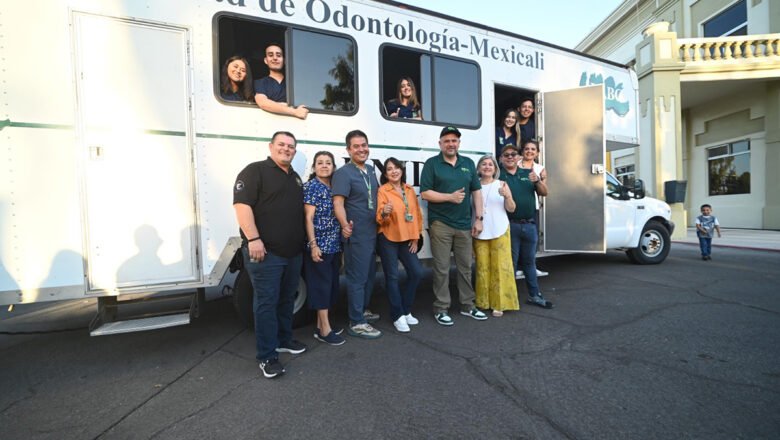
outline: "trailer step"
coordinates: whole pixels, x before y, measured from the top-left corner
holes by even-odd
[[[106,323],[91,331],[89,336],[99,336],[116,334],[134,332],[151,330],[189,324],[190,322],[190,313],[175,314],[112,322]]]
[[[191,323],[192,319],[199,317],[205,300],[205,288],[198,288],[195,292],[161,295],[155,295],[123,300],[113,296],[102,297],[98,298],[98,310],[89,327],[91,337],[159,329]]]

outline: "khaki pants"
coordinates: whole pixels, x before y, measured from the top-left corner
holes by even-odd
[[[472,243],[471,230],[459,230],[446,225],[439,221],[435,221],[429,226],[430,243],[433,256],[433,290],[435,298],[433,306],[434,313],[448,312],[451,301],[449,286],[450,252],[454,254],[457,272],[457,285],[461,307],[461,311],[469,311],[474,308],[475,293],[471,283]]]

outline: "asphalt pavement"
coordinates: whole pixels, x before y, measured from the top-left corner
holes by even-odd
[[[148,332],[89,338],[86,326],[93,310],[87,300],[39,306],[20,306],[0,314],[0,439],[146,439],[404,438],[579,439],[777,439],[780,432],[780,252],[715,246],[712,261],[700,261],[696,245],[675,244],[666,262],[653,266],[632,266],[622,253],[547,257],[538,263],[551,274],[539,281],[546,298],[557,304],[549,311],[521,302],[521,310],[482,322],[454,313],[455,326],[443,327],[433,321],[430,272],[426,273],[413,313],[422,321],[407,334],[394,332],[380,282],[370,305],[384,316],[377,326],[385,333],[378,341],[347,337],[346,344],[334,348],[314,341],[312,325],[296,330],[296,337],[310,346],[301,356],[281,355],[288,372],[278,379],[264,379],[255,360],[253,333],[237,321],[228,298],[208,302],[205,315],[191,325]],[[344,306],[335,311],[334,322],[344,324]]]

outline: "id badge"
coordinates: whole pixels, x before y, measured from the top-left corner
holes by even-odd
[[[373,208],[373,204],[371,198],[369,198],[368,201],[368,209],[372,210]]]
[[[405,217],[406,222],[413,222],[414,217],[413,216],[411,213],[407,213],[406,212]]]

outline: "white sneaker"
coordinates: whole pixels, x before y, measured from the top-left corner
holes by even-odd
[[[524,279],[525,277],[524,272],[521,270],[517,270],[515,274],[515,279],[517,280]]]
[[[537,268],[536,270],[537,272],[537,277],[541,277],[549,275],[549,273],[541,270]]]
[[[419,320],[416,318],[410,313],[411,314],[404,315],[407,324],[410,325],[415,325],[419,324]]]
[[[409,325],[408,327],[407,321],[404,315],[402,315],[393,323],[397,331],[402,332],[409,332],[410,330]]]

